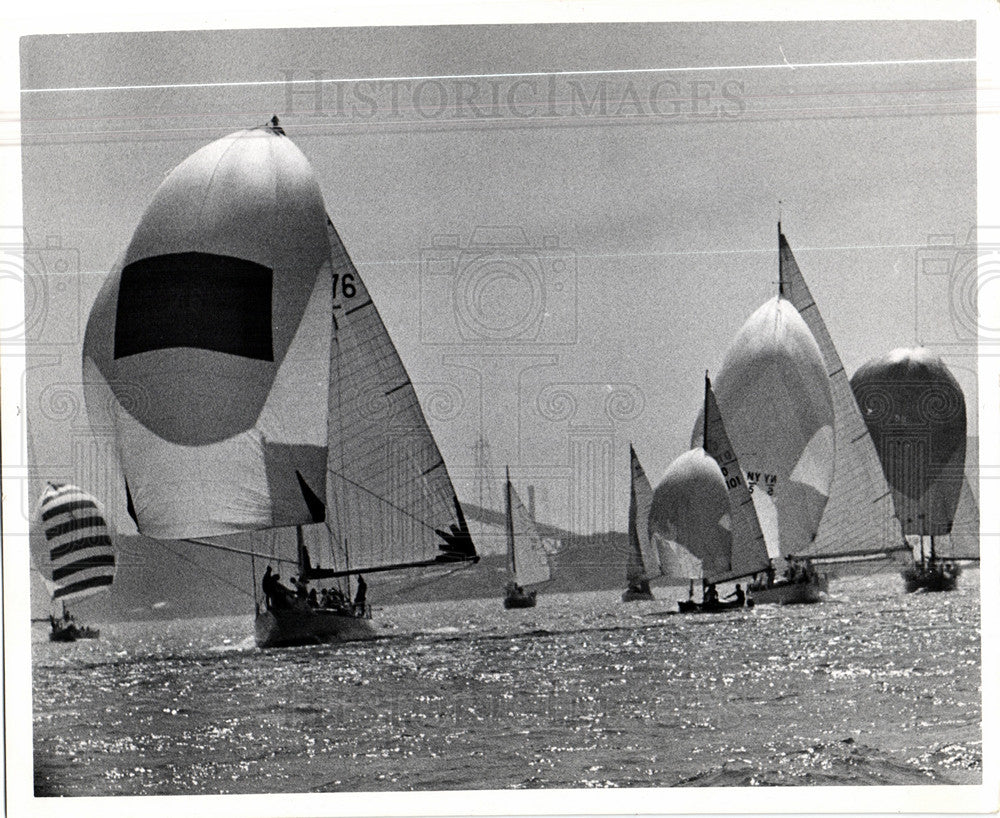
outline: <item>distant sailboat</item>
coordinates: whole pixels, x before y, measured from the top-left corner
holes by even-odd
[[[715,393],[750,490],[772,561],[784,560],[783,580],[752,585],[753,597],[757,603],[817,602],[827,582],[801,557],[812,548],[827,502],[833,475],[834,455],[833,404],[823,359],[814,337],[794,306],[780,295],[760,307],[745,323],[730,345],[716,382]],[[701,429],[696,427],[694,443],[702,437]]]
[[[116,566],[114,548],[102,506],[92,496],[76,486],[49,482],[41,496],[38,512],[44,537],[32,538],[33,558],[53,601],[60,605],[58,617],[54,612],[49,616],[51,641],[68,642],[79,639],[100,637],[99,629],[78,625],[65,603],[82,599],[109,590],[113,583]]]
[[[552,578],[548,557],[536,525],[512,485],[508,468],[506,475],[505,497],[506,504],[507,564],[509,579],[505,588],[504,607],[508,609],[535,607],[538,589],[526,590],[525,586],[541,584]]]
[[[658,554],[651,542],[649,534],[649,517],[653,496],[652,488],[634,449],[630,444],[630,495],[626,573],[627,587],[622,596],[622,602],[651,600],[654,598],[649,584],[650,579],[662,574]]]
[[[779,222],[778,226],[780,294],[795,306],[819,346],[828,376],[834,411],[835,450],[833,461],[833,481],[830,487],[829,499],[813,543],[804,548],[801,554],[809,563],[828,564],[849,561],[885,560],[909,550],[902,532],[893,496],[886,479],[875,444],[851,383],[829,332]]]
[[[719,599],[714,587],[718,583],[748,577],[767,570],[770,564],[766,541],[757,516],[754,504],[734,448],[729,438],[709,377],[706,372],[702,426],[702,447],[714,464],[728,500],[726,512],[721,520],[728,533],[727,538],[691,539],[694,556],[702,561],[703,597],[700,603],[693,599],[693,586],[689,599],[678,602],[680,611],[686,613],[719,611],[754,604],[738,585],[732,603]]]
[[[850,382],[878,452],[904,534],[917,542],[914,563],[902,571],[906,590],[952,591],[962,570],[958,560],[978,561],[978,539],[951,537],[960,498],[966,483],[964,475],[966,451],[966,403],[960,386],[942,360],[925,348],[897,349],[860,367]]]
[[[141,533],[159,539],[181,539],[250,556],[252,563],[276,559],[255,545],[255,530],[297,531],[292,559],[299,575],[295,594],[265,570],[264,599],[257,602],[256,640],[264,647],[373,637],[362,574],[476,562],[478,558],[460,505],[407,373],[372,300],[328,216],[312,167],[274,119],[269,126],[233,133],[197,151],[168,175],[145,213],[121,261],[105,283],[92,310],[83,349],[88,413],[99,418],[109,405],[126,483],[129,512]],[[351,603],[334,587],[321,597],[309,582],[359,576],[359,596]]]

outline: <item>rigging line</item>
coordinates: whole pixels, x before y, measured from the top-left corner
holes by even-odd
[[[708,71],[760,70],[798,68],[831,68],[976,63],[976,57],[962,58],[933,58],[900,60],[839,61],[804,63],[783,63],[672,67],[573,70],[468,74],[332,78],[326,79],[236,81],[199,83],[170,83],[137,85],[58,87],[22,89],[23,94],[39,93],[174,89],[199,88],[286,86],[306,84],[332,84],[370,82],[457,80],[486,79],[508,79],[530,77],[587,76],[606,76],[636,74],[660,74]]]
[[[156,543],[176,557],[196,567],[201,571],[209,574],[232,588],[249,597],[253,597],[254,595],[246,591],[245,587],[239,586],[232,582],[225,577],[215,572],[187,556],[173,549],[161,541],[156,540]]]

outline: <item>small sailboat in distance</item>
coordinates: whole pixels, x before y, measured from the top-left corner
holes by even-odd
[[[966,432],[966,404],[962,389],[943,361],[925,348],[899,349],[861,365],[850,382],[881,461],[904,534],[918,542],[914,562],[902,571],[906,592],[954,590],[961,571],[959,560],[977,561],[979,557],[976,538],[952,538],[952,530],[965,482]]]
[[[622,602],[639,601],[646,601],[654,599],[649,583],[651,578],[662,574],[658,552],[652,544],[649,533],[649,518],[653,497],[653,490],[633,447],[630,444],[630,497],[628,531],[628,550],[626,566],[626,578],[628,585],[622,596]]]
[[[413,385],[373,301],[328,215],[315,173],[275,119],[265,126],[237,132],[197,150],[167,176],[144,214],[119,265],[110,273],[91,310],[84,346],[85,395],[92,424],[108,420],[117,438],[130,515],[144,536],[183,540],[250,556],[256,598],[258,561],[269,566],[256,608],[256,642],[265,647],[371,638],[367,597],[346,604],[334,588],[308,588],[310,583],[358,576],[396,570],[427,570],[479,560],[443,459],[421,409]],[[298,567],[294,594],[269,569],[274,556],[258,545],[261,531],[274,531]]]
[[[512,484],[508,467],[506,472],[505,498],[506,502],[507,566],[509,578],[505,588],[504,605],[505,609],[536,607],[537,589],[526,590],[525,586],[538,584],[551,580],[551,570],[547,554],[535,522],[522,502]]]
[[[706,371],[702,427],[702,448],[714,463],[728,499],[728,512],[723,515],[723,528],[728,529],[728,537],[704,539],[699,542],[711,544],[708,548],[695,546],[694,555],[702,561],[703,597],[700,604],[693,599],[693,586],[689,599],[679,601],[678,606],[681,613],[712,612],[745,606],[752,607],[754,603],[738,583],[731,602],[720,600],[714,586],[718,583],[748,577],[767,570],[770,564],[766,541],[739,460],[731,443]]]
[[[33,560],[44,581],[53,601],[59,603],[60,613],[50,613],[50,641],[66,642],[99,637],[100,629],[78,625],[65,603],[108,591],[113,583],[116,566],[114,547],[103,509],[94,497],[74,485],[49,482],[40,499],[38,513],[44,537],[32,537]]]

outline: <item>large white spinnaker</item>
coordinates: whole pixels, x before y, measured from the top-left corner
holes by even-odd
[[[834,459],[833,407],[828,377],[819,347],[800,315],[791,302],[779,297],[767,302],[751,315],[732,341],[713,387],[735,453],[754,497],[754,504],[771,556],[798,556],[812,548],[828,498],[833,477]],[[700,422],[695,429],[694,443],[699,445],[704,434]]]
[[[307,159],[278,127],[265,127],[233,133],[196,151],[166,177],[147,208],[123,256],[105,282],[90,313],[84,345],[84,371],[88,412],[94,425],[109,422],[115,432],[132,515],[141,533],[164,540],[228,534],[321,521],[327,456],[327,419],[332,331],[331,251],[323,196]]]

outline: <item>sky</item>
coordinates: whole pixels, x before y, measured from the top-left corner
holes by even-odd
[[[192,151],[233,131],[265,123],[274,114],[314,167],[332,220],[372,294],[406,365],[462,499],[498,506],[505,464],[519,486],[535,485],[539,519],[581,532],[625,528],[628,497],[628,446],[631,441],[654,483],[689,444],[706,370],[717,370],[738,327],[777,290],[778,217],[849,372],[895,347],[925,344],[945,359],[965,391],[971,431],[977,424],[976,360],[962,275],[976,218],[975,28],[970,22],[902,22],[633,24],[321,29],[37,36],[21,39],[23,196],[27,257],[29,459],[38,494],[45,479],[73,479],[103,492],[121,529],[130,530],[106,436],[89,429],[82,395],[80,353],[87,311],[163,177]],[[475,456],[480,435],[489,443],[488,457]]]

